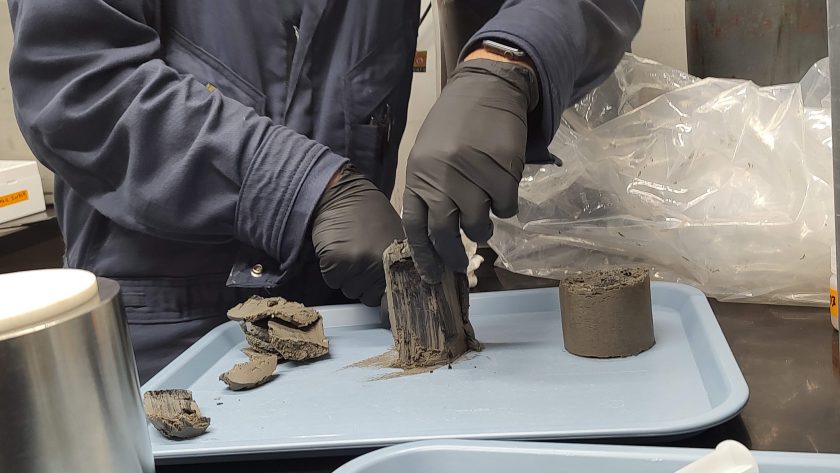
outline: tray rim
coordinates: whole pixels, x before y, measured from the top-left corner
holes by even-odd
[[[709,453],[713,449],[648,446],[634,446],[574,443],[542,443],[515,441],[456,440],[433,440],[413,442],[386,447],[366,454],[352,460],[338,468],[334,473],[364,473],[365,469],[376,466],[382,461],[397,456],[421,452],[448,451],[475,452],[488,451],[499,452],[552,454],[565,457],[594,456],[616,458],[652,458],[684,461],[689,462]],[[783,461],[801,460],[806,467],[836,467],[840,470],[840,454],[800,452],[751,451],[759,463],[768,464],[778,464]]]
[[[160,444],[152,444],[154,457],[158,460],[265,455],[279,455],[309,452],[327,452],[378,448],[418,441],[456,439],[503,441],[597,439],[642,438],[673,438],[702,431],[730,420],[739,414],[749,399],[749,390],[746,382],[705,295],[696,288],[681,283],[651,282],[651,292],[674,291],[685,297],[682,305],[690,304],[695,313],[708,312],[712,317],[699,317],[698,321],[702,325],[720,368],[720,374],[729,386],[728,396],[716,406],[702,414],[665,423],[640,431],[636,428],[600,429],[584,429],[571,434],[555,431],[535,431],[461,435],[418,435],[399,437],[372,438],[361,440],[323,440],[316,446],[265,443],[260,446],[233,444],[220,447],[168,444],[165,450],[156,449]],[[163,386],[162,381],[181,370],[200,352],[209,348],[218,336],[236,326],[235,321],[221,324],[206,334],[141,387],[141,393],[151,389],[171,388],[180,386]],[[340,315],[348,309],[358,312],[359,304],[315,307],[335,314],[325,314],[325,327],[361,326],[376,322],[378,318],[377,310],[364,307],[360,315]],[[555,287],[499,291],[470,294],[471,303],[506,296],[521,297],[536,293],[558,291]],[[333,322],[328,319],[337,314]]]

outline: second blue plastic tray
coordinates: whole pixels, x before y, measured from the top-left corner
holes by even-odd
[[[685,285],[659,283],[652,286],[656,346],[641,355],[623,359],[600,360],[575,357],[563,349],[558,290],[543,289],[471,295],[471,319],[485,350],[430,373],[386,379],[376,379],[395,370],[384,368],[357,368],[348,366],[387,351],[393,341],[389,331],[375,326],[378,312],[358,305],[322,308],[330,344],[330,357],[310,363],[285,363],[279,366],[277,379],[251,391],[233,392],[217,379],[220,373],[246,358],[239,351],[245,344],[240,328],[234,323],[224,324],[207,335],[144,385],[142,389],[190,388],[203,413],[213,419],[207,434],[185,441],[170,441],[150,429],[154,454],[159,461],[175,462],[198,458],[249,455],[299,455],[347,449],[371,448],[417,440],[449,438],[534,440],[609,437],[675,436],[703,430],[735,416],[747,402],[749,390],[703,293]]]
[[[338,469],[334,473],[456,473],[471,472],[494,473],[619,473],[673,473],[711,451],[709,450],[676,448],[571,444],[539,444],[533,443],[448,440],[412,443],[379,450],[360,457]],[[753,452],[761,473],[837,473],[840,469],[840,455],[784,452]]]

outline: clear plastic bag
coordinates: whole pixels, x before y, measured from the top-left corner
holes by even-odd
[[[833,200],[828,68],[826,60],[816,64],[801,83],[761,88],[750,82],[726,79],[697,79],[668,67],[628,54],[610,79],[569,110],[549,150],[563,161],[563,166],[527,165],[520,187],[519,216],[496,221],[496,231],[489,244],[499,255],[498,265],[518,273],[559,279],[570,273],[600,265],[635,262],[650,265],[654,278],[688,283],[723,301],[818,305],[826,303],[830,245],[833,240]]]

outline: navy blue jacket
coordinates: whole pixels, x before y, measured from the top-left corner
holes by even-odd
[[[389,194],[394,182],[397,149],[405,124],[419,14],[418,0],[310,0],[296,3],[271,0],[10,0],[15,40],[10,69],[16,115],[26,140],[38,159],[56,173],[56,206],[67,247],[66,265],[121,279],[174,279],[221,274],[237,286],[272,287],[293,276],[298,261],[312,259],[306,233],[313,209],[330,176],[348,159]],[[509,0],[472,38],[470,45],[489,37],[524,48],[535,64],[541,84],[541,104],[530,135],[543,150],[556,129],[564,109],[613,70],[639,26],[643,0]],[[260,262],[263,272],[251,271]]]

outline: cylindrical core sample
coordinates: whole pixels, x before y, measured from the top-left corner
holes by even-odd
[[[578,356],[602,358],[624,357],[638,354],[652,347],[655,342],[653,326],[649,275],[646,269],[639,267],[621,267],[589,271],[563,280],[560,285],[561,313],[564,343],[567,351]]]

